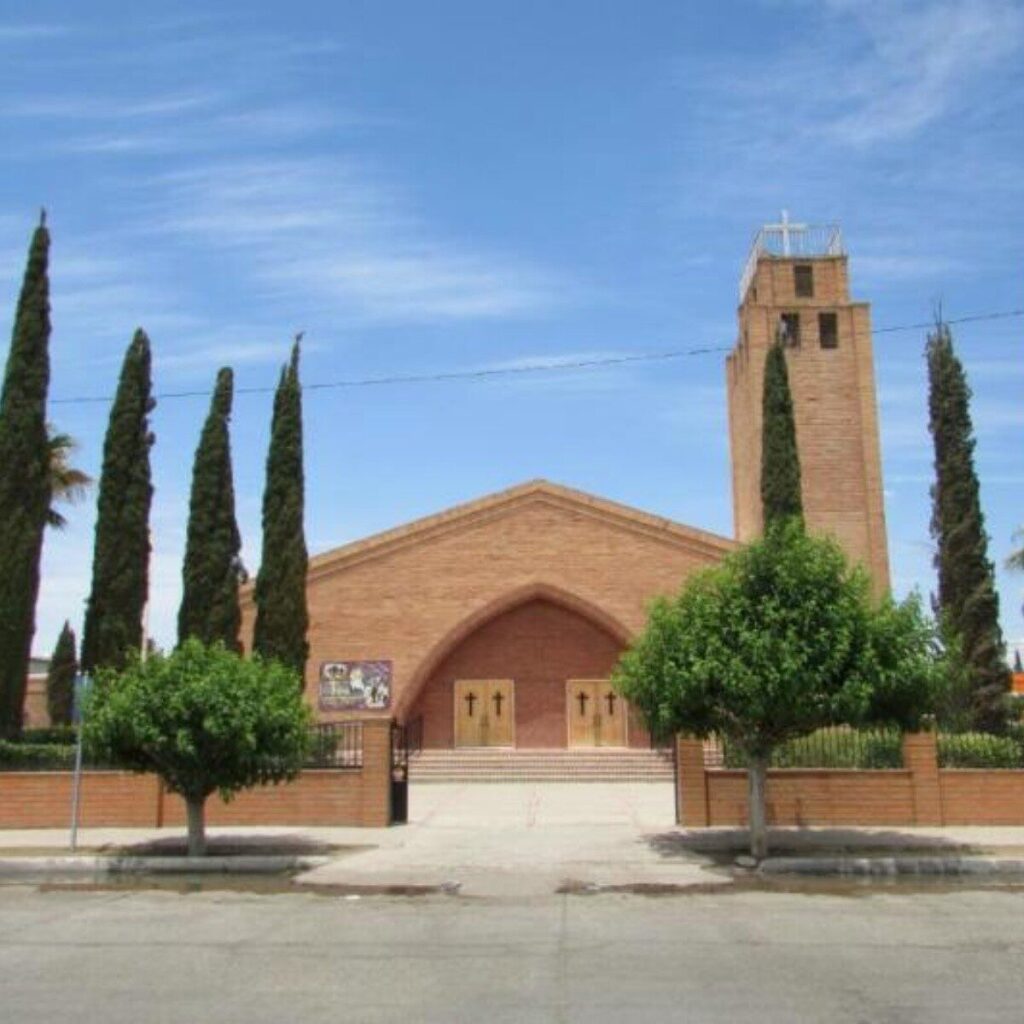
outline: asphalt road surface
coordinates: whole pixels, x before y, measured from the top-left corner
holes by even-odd
[[[362,897],[247,892],[43,891],[28,885],[0,886],[0,1020],[18,1022],[289,1024],[308,1022],[470,1022],[569,1021],[588,1022],[831,1022],[1018,1022],[1024,1019],[1024,892],[952,889],[793,893],[736,890],[684,895],[551,895],[529,899],[476,899],[452,896]]]

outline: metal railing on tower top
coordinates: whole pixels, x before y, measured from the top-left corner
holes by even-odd
[[[788,212],[784,210],[780,222],[762,226],[755,235],[740,281],[739,298],[741,303],[754,276],[758,260],[763,255],[787,258],[841,256],[845,253],[841,228],[835,224],[811,224],[790,222]]]

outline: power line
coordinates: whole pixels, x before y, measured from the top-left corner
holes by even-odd
[[[394,375],[308,383],[302,385],[302,390],[307,391],[482,380],[535,373],[577,371],[635,363],[654,362],[732,351],[732,344],[588,359],[528,363],[520,365],[418,374]],[[978,314],[943,320],[947,325],[953,325],[1024,317],[1024,308]],[[918,323],[897,325],[873,329],[872,335],[927,329],[935,326],[935,320]],[[79,396],[52,399],[50,404],[90,404],[109,403],[114,399],[110,396]],[[155,397],[158,401],[210,396],[210,389],[158,393]],[[236,395],[273,393],[276,389],[276,384],[235,388]]]
[[[1006,311],[977,314],[951,319],[943,318],[943,324],[952,325],[1015,318],[1024,316],[1024,309],[1015,309]],[[936,319],[920,323],[873,329],[872,335],[902,331],[928,329],[936,327]]]

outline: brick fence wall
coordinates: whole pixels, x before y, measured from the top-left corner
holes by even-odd
[[[206,824],[215,825],[387,826],[391,820],[390,792],[391,774],[390,722],[378,718],[363,723],[363,769],[307,770],[292,782],[259,787],[242,792],[227,804],[214,794],[206,803]],[[179,796],[166,792],[156,777],[116,771],[88,771],[83,774],[79,822],[82,827],[136,827],[185,826],[185,804]],[[68,772],[0,772],[0,828],[66,827],[70,823],[73,774]]]
[[[1024,770],[940,770],[934,732],[905,735],[903,745],[903,770],[770,769],[768,775],[766,796],[768,824],[806,826],[874,825],[881,826],[992,825],[1024,825]],[[747,780],[745,771],[705,767],[702,741],[680,736],[677,749],[678,791],[677,822],[689,827],[746,825],[747,819]]]

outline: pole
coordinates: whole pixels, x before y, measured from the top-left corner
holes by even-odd
[[[92,681],[87,674],[76,676],[74,686],[73,716],[77,726],[75,764],[73,780],[70,837],[70,848],[72,852],[76,851],[80,800],[83,753],[83,710],[84,698]]]
[[[82,727],[80,722],[78,728],[73,785],[70,844],[70,848],[73,853],[76,849],[79,811],[82,765]]]

